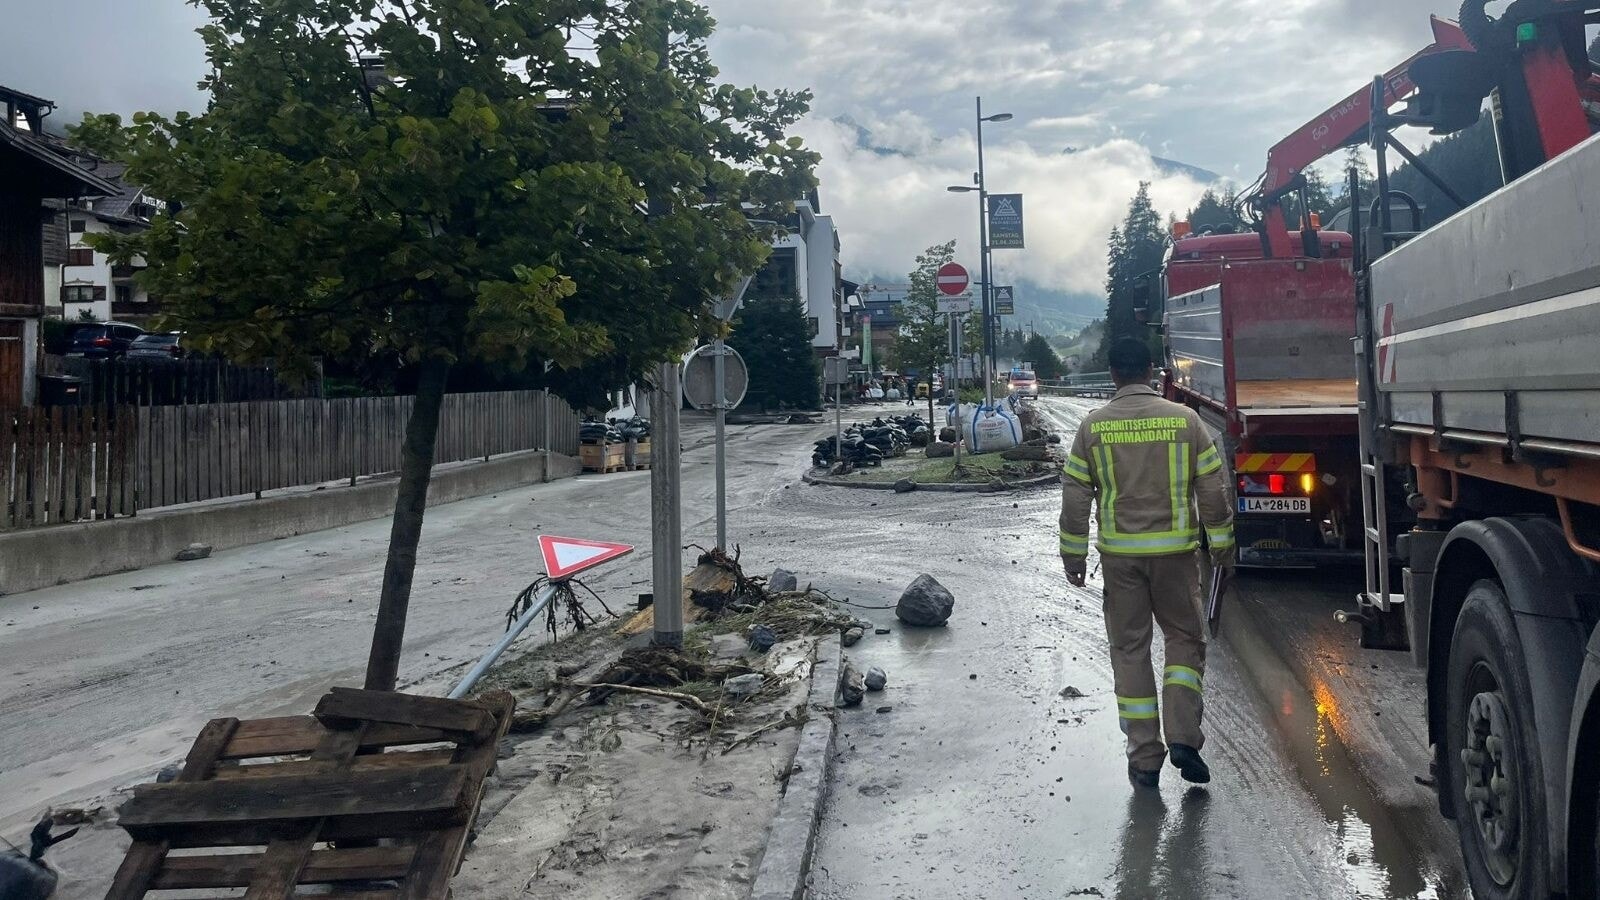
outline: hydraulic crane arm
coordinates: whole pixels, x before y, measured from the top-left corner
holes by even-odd
[[[1262,236],[1264,254],[1270,258],[1288,258],[1297,254],[1279,200],[1301,187],[1304,169],[1339,149],[1362,141],[1370,127],[1373,88],[1370,84],[1362,87],[1282,140],[1269,151],[1267,169],[1261,184],[1248,199],[1257,212],[1257,230]],[[1386,104],[1393,105],[1411,93],[1415,87],[1408,75],[1411,65],[1422,57],[1453,50],[1472,50],[1473,46],[1461,28],[1453,22],[1433,16],[1431,22],[1434,42],[1384,75]]]

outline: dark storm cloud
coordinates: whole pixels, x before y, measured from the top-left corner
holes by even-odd
[[[968,181],[973,161],[973,95],[982,94],[989,109],[1017,116],[987,135],[993,186],[1030,193],[1030,250],[1006,258],[1022,278],[1089,291],[1102,279],[1105,236],[1140,180],[1153,180],[1161,209],[1183,211],[1204,186],[1158,169],[1151,154],[1190,163],[1249,183],[1264,165],[1267,150],[1277,139],[1429,42],[1428,13],[1454,17],[1459,0],[733,0],[704,0],[720,22],[712,51],[726,81],[814,90],[814,114],[800,130],[826,154],[821,172],[824,209],[837,214],[846,242],[846,264],[874,272],[905,271],[916,249],[977,230],[968,204],[943,192],[943,185]],[[182,0],[0,0],[10,38],[0,60],[0,83],[57,100],[57,122],[75,121],[83,111],[193,110],[204,103],[194,86],[205,65],[195,30],[204,16]]]

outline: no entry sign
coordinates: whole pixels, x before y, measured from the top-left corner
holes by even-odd
[[[970,284],[969,272],[961,265],[957,263],[948,263],[938,269],[936,279],[939,291],[943,294],[951,296],[959,295],[967,291]]]

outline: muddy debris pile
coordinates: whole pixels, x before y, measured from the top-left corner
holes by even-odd
[[[542,692],[542,697],[527,699],[511,730],[521,732],[539,731],[571,707],[585,708],[601,706],[619,695],[649,698],[671,704],[698,714],[679,729],[685,734],[714,735],[721,725],[773,717],[772,703],[787,694],[805,668],[794,663],[811,650],[797,639],[839,633],[859,623],[823,592],[798,588],[799,578],[779,568],[770,578],[747,575],[740,562],[740,550],[699,549],[696,566],[683,581],[691,625],[682,649],[653,646],[631,648],[618,653],[613,644],[593,647],[586,661],[566,661],[528,688]],[[794,723],[799,715],[788,710],[779,721]]]
[[[813,454],[813,465],[817,468],[835,467],[845,471],[863,466],[878,466],[885,459],[905,456],[909,448],[928,446],[932,433],[929,424],[920,416],[914,414],[886,418],[880,417],[869,422],[854,424],[844,431],[838,443],[831,437],[815,442]]]
[[[854,617],[839,610],[830,596],[807,585],[803,589],[794,574],[780,568],[769,578],[746,575],[739,561],[740,547],[731,556],[722,550],[695,547],[701,552],[695,568],[683,579],[689,601],[704,610],[697,631],[737,632],[746,636],[754,652],[763,653],[778,643],[805,636],[842,632],[856,623]]]

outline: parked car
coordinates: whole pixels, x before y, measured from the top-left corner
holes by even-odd
[[[1010,374],[1008,381],[1008,385],[1010,392],[1021,397],[1034,398],[1039,397],[1039,381],[1033,370],[1013,369]]]
[[[118,322],[107,322],[82,326],[74,333],[66,355],[70,357],[80,357],[94,359],[110,359],[124,356],[135,339],[146,332],[137,326]]]
[[[183,334],[178,332],[144,333],[135,338],[127,349],[126,355],[129,360],[167,361],[185,358],[187,352],[183,345]]]

